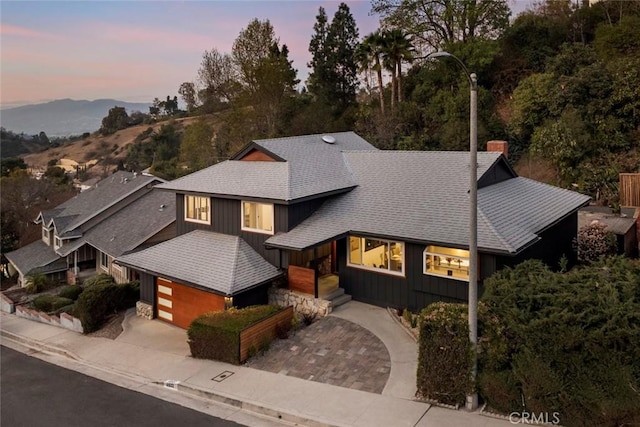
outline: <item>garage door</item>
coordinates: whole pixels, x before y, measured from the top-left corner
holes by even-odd
[[[219,311],[224,310],[224,297],[214,294],[206,292],[161,278],[157,278],[157,308],[158,318],[178,326],[182,328],[187,329],[192,321],[201,314],[212,311]]]

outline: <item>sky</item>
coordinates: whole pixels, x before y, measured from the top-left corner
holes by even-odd
[[[150,102],[156,97],[175,96],[182,81],[195,81],[203,52],[213,48],[230,54],[233,42],[240,32],[254,18],[270,21],[281,44],[287,45],[299,78],[304,82],[308,75],[307,63],[311,60],[308,47],[319,6],[323,6],[331,20],[340,2],[331,0],[193,1],[11,1],[1,0],[0,8],[0,103],[4,107],[43,102],[65,98],[90,100],[108,98],[132,102]],[[376,30],[379,25],[379,16],[370,15],[371,5],[369,1],[346,1],[357,23],[361,37]],[[515,13],[525,9],[530,0],[510,0]]]

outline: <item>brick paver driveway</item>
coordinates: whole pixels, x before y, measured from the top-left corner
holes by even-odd
[[[254,368],[324,383],[376,393],[381,393],[388,379],[391,365],[389,353],[381,340],[366,329],[349,321],[330,316],[319,320],[307,327],[298,331],[288,339],[273,341],[270,350],[263,355],[250,360],[246,366]]]

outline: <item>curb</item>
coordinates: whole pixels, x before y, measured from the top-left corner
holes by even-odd
[[[171,388],[182,392],[211,400],[240,409],[260,415],[266,416],[277,420],[282,421],[296,425],[301,425],[309,427],[338,427],[338,426],[291,413],[267,407],[261,404],[243,400],[228,396],[224,394],[181,383],[175,383],[170,385],[165,382],[156,382],[152,383],[161,385],[167,388]]]
[[[406,328],[393,312],[391,307],[387,307],[387,311],[389,315],[394,322],[401,327],[401,328],[413,341],[417,343],[418,339],[409,331]]]
[[[4,330],[0,330],[0,336],[16,343],[30,348],[36,350],[55,354],[77,361],[82,360],[77,355],[63,348],[53,345],[44,343],[21,336]]]

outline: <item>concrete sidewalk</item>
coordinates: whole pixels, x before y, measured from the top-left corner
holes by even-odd
[[[508,421],[465,412],[432,407],[428,404],[390,395],[369,393],[213,361],[193,359],[188,354],[185,331],[157,321],[145,322],[143,330],[131,327],[131,315],[124,321],[125,333],[115,340],[89,337],[67,330],[2,313],[0,319],[3,345],[29,348],[33,351],[44,352],[56,363],[115,384],[189,406],[189,399],[205,399],[227,405],[231,414],[239,409],[271,417],[276,420],[292,424],[315,426],[475,426],[497,427],[509,425]],[[234,421],[243,423],[243,416],[235,415]],[[254,421],[244,420],[245,425],[255,425]]]

